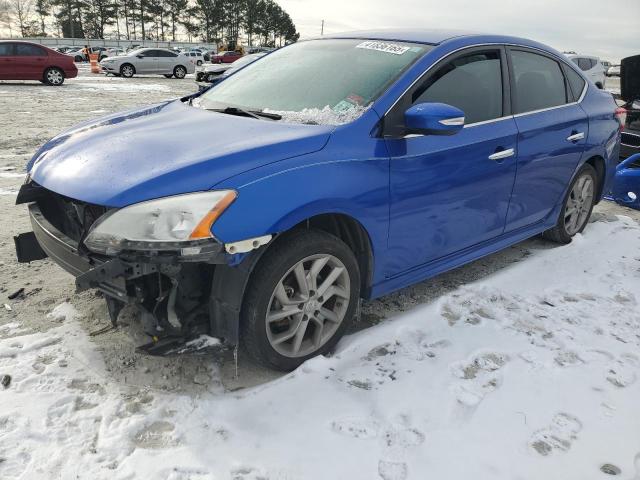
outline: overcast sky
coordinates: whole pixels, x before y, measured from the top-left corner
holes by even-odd
[[[276,0],[291,16],[303,38],[320,34],[321,21],[325,19],[325,33],[384,27],[406,27],[460,29],[478,32],[505,34],[527,37],[547,44],[561,51],[575,51],[579,53],[596,55],[602,59],[615,61],[633,54],[640,54],[640,0],[393,0]]]

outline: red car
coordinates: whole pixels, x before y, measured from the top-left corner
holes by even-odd
[[[76,78],[78,71],[72,57],[53,50],[44,46],[28,42],[16,41],[0,41],[0,80],[38,80],[46,84],[56,86],[62,85],[65,78]]]
[[[237,60],[243,56],[241,53],[233,51],[227,51],[225,52],[219,52],[218,54],[211,56],[211,63],[232,63]]]

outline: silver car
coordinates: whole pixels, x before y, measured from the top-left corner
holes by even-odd
[[[179,78],[184,78],[187,73],[193,73],[195,70],[195,63],[188,57],[174,52],[167,49],[155,48],[141,48],[129,52],[124,55],[106,58],[99,63],[103,72],[128,78],[132,77],[136,74],[161,74],[168,78],[174,77]]]

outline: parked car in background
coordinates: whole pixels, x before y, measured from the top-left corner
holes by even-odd
[[[121,47],[107,47],[107,50],[108,56],[114,56],[121,55],[125,53],[125,49]]]
[[[69,56],[74,59],[72,60],[75,62],[82,62],[87,60],[86,56],[84,53],[83,48],[85,47],[75,47],[71,49],[66,51],[65,54]]]
[[[195,72],[195,65],[190,58],[182,54],[177,54],[167,49],[153,48],[142,48],[119,56],[109,57],[103,60],[100,64],[102,71],[108,74],[112,74],[128,78],[132,77],[136,74],[161,74],[168,78],[184,78],[186,74]]]
[[[211,57],[209,51],[203,48],[193,48],[189,50],[189,53],[194,52],[198,53],[202,56],[202,60],[205,62],[209,62]]]
[[[622,135],[620,154],[620,159],[625,159],[635,154],[640,153],[640,55],[628,57],[623,59],[620,67],[620,88],[619,105],[626,110],[626,116],[624,128]],[[639,164],[633,167],[640,168]]]
[[[222,51],[224,52],[219,52],[211,57],[211,63],[232,63],[234,62],[243,56],[242,53],[234,51]]]
[[[61,53],[66,53],[69,51],[77,49],[77,47],[75,46],[55,46],[57,47],[52,47],[52,49]]]
[[[203,93],[84,123],[59,135],[39,149],[27,165],[28,179],[18,193],[17,204],[27,203],[33,231],[15,238],[19,262],[32,261],[49,256],[76,277],[78,291],[95,288],[103,292],[113,323],[126,303],[139,306],[154,340],[140,349],[149,353],[164,354],[185,348],[191,340],[207,333],[232,346],[242,342],[251,358],[274,369],[291,370],[313,356],[329,352],[353,322],[361,298],[376,298],[477,259],[541,233],[555,242],[568,243],[587,226],[592,209],[610,187],[618,157],[621,118],[611,94],[596,88],[575,64],[550,47],[522,38],[438,31],[392,30],[351,33],[292,43],[241,69],[226,81]],[[589,257],[578,267],[589,268]]]
[[[213,64],[205,67],[201,71],[196,73],[196,82],[200,90],[208,88],[218,83],[245,66],[266,55],[266,53],[247,54],[232,64]]]
[[[199,51],[195,50],[191,50],[187,52],[184,52],[180,55],[182,55],[189,58],[192,63],[197,66],[201,66],[203,64],[205,60],[203,54]]]
[[[620,77],[621,70],[620,65],[612,65],[607,71],[607,76],[611,77],[616,76],[616,77]]]
[[[606,70],[600,62],[598,57],[589,56],[573,54],[566,55],[577,65],[597,87],[601,89],[604,88]]]
[[[248,54],[261,53],[269,53],[276,49],[268,47],[251,47],[247,52]]]
[[[98,61],[100,61],[107,57],[111,56],[110,50],[108,47],[100,46],[92,46],[94,47],[90,47],[90,52],[96,54],[98,54]]]
[[[213,79],[222,74],[227,70],[231,68],[233,64],[210,64],[208,65],[204,65],[199,68],[196,68],[196,82],[211,82]]]
[[[21,41],[0,41],[0,80],[37,80],[48,85],[61,86],[66,78],[73,78],[77,76],[78,71],[71,57],[39,44]]]

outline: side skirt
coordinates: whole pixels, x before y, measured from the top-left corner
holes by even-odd
[[[540,234],[554,226],[562,205],[561,203],[543,220],[533,225],[504,234],[485,243],[476,245],[450,255],[388,278],[372,287],[370,299],[373,299],[420,282],[502,250],[527,239]]]

